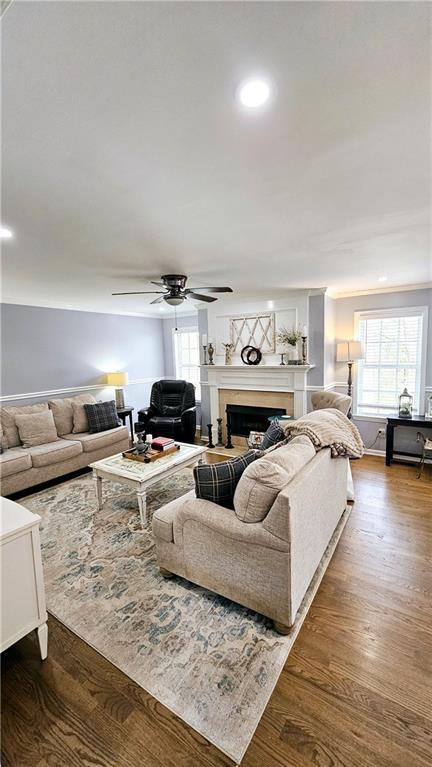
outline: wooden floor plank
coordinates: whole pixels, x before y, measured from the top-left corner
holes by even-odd
[[[432,763],[432,717],[430,699],[432,680],[432,470],[429,466],[418,481],[415,466],[386,466],[381,458],[369,456],[352,463],[357,499],[341,540],[243,762],[241,767],[426,767]],[[42,664],[34,636],[27,637],[3,654],[2,715],[2,767],[230,767],[231,761],[54,618],[50,618],[49,658]]]

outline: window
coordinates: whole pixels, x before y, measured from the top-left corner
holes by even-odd
[[[362,342],[364,350],[364,359],[358,364],[356,413],[361,414],[378,414],[385,415],[396,410],[398,406],[398,398],[405,386],[413,397],[413,406],[415,411],[422,412],[424,393],[427,323],[427,309],[422,307],[417,308],[356,313],[357,337]]]
[[[201,398],[200,383],[200,372],[199,337],[198,330],[194,328],[183,328],[173,332],[174,347],[175,369],[176,377],[180,379],[184,379],[194,384],[196,388],[196,398],[199,402]]]

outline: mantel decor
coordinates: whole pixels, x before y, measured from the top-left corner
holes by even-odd
[[[246,346],[258,347],[262,354],[271,353],[275,353],[275,317],[274,312],[263,312],[263,313],[239,316],[229,318],[230,326],[231,342],[233,346],[232,352],[237,352]]]
[[[251,346],[245,346],[241,352],[241,358],[243,363],[249,365],[257,365],[261,362],[262,358],[262,354],[259,348]]]

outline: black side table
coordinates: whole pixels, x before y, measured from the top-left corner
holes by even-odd
[[[129,417],[130,437],[133,441],[133,425],[132,414],[135,408],[128,406],[123,407],[125,408],[117,408],[117,414],[123,422],[123,425],[126,425],[126,418]]]
[[[386,465],[390,466],[394,459],[394,455],[416,457],[421,458],[421,453],[415,453],[404,451],[394,450],[394,431],[397,426],[413,427],[418,429],[427,428],[432,428],[432,421],[424,417],[426,416],[414,416],[411,418],[401,418],[396,415],[387,417],[386,440]]]

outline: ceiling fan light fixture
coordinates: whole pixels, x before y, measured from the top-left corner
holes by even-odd
[[[163,297],[165,302],[169,304],[169,305],[176,306],[182,304],[185,299],[185,296],[170,296],[168,295]]]

